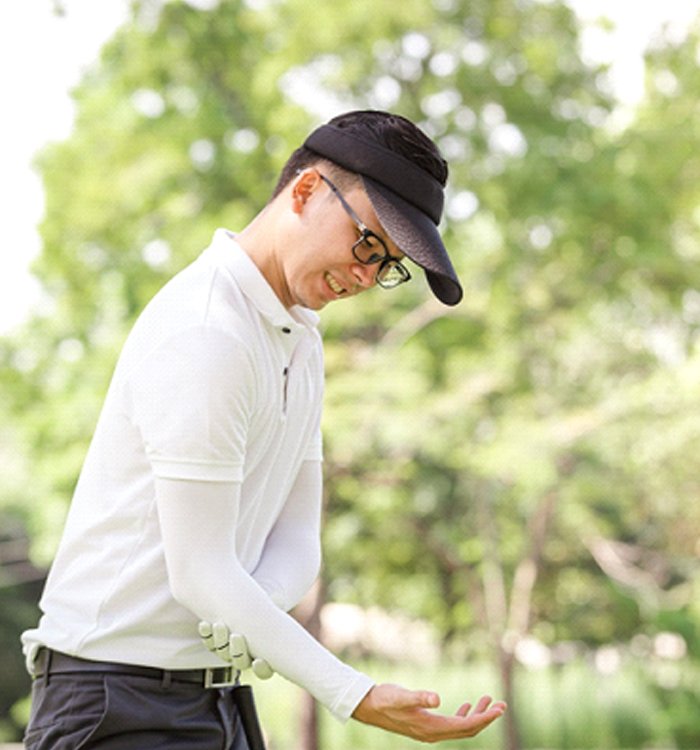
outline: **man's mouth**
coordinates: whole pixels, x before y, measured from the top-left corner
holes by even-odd
[[[340,295],[344,294],[346,291],[336,280],[329,272],[325,272],[325,279],[328,285],[335,294]]]

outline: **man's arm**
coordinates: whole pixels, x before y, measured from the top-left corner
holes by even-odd
[[[506,708],[503,702],[492,703],[489,696],[482,697],[473,711],[470,703],[463,704],[454,716],[440,715],[429,711],[439,706],[440,700],[438,694],[427,691],[411,691],[396,685],[385,684],[374,686],[360,702],[352,715],[356,720],[425,742],[469,738],[477,734],[502,715]],[[258,659],[253,661],[243,636],[231,634],[223,623],[212,624],[203,621],[200,625],[200,634],[209,649],[241,671],[252,667],[259,679],[267,679],[273,675],[266,661]]]
[[[231,632],[244,634],[252,654],[266,660],[274,670],[305,688],[341,720],[346,720],[373,683],[369,678],[344,664],[317,642],[302,626],[276,606],[263,589],[242,566],[236,553],[236,527],[239,513],[240,483],[156,478],[156,500],[171,591],[175,599],[202,620],[225,623]]]
[[[212,622],[223,621],[231,631],[245,635],[254,654],[267,660],[276,671],[306,689],[343,721],[352,714],[360,721],[424,741],[473,736],[502,713],[502,704],[497,704],[490,710],[483,708],[484,698],[470,717],[465,706],[457,717],[442,716],[431,711],[439,702],[435,694],[386,685],[373,686],[372,681],[341,662],[316,641],[292,618],[280,610],[241,565],[235,553],[235,532],[240,496],[239,483],[160,479],[156,480],[156,498],[170,583],[173,595],[180,603],[201,618]]]

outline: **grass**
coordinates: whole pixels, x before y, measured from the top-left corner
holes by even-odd
[[[538,750],[674,750],[674,743],[663,736],[664,718],[652,688],[646,683],[641,670],[632,664],[611,675],[602,675],[586,662],[578,661],[562,667],[533,671],[521,670],[516,681],[516,710],[525,748]],[[381,681],[398,683],[408,687],[434,689],[442,695],[442,711],[453,712],[464,700],[473,700],[485,692],[499,698],[500,691],[495,671],[485,664],[454,665],[446,664],[436,668],[401,666],[373,662],[355,666]],[[277,676],[268,682],[255,681],[254,685],[259,714],[268,737],[269,750],[294,750],[299,732],[298,712],[303,691]],[[342,726],[322,707],[320,713],[321,750],[408,750],[425,745],[351,721]],[[500,750],[504,747],[501,720],[467,743],[470,750]],[[445,750],[466,747],[465,741],[441,743]]]

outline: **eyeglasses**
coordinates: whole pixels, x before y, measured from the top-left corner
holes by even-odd
[[[326,183],[337,198],[346,212],[354,222],[360,235],[358,240],[352,245],[352,254],[358,262],[364,265],[380,264],[375,277],[377,284],[384,289],[394,288],[410,280],[411,275],[408,269],[396,258],[390,254],[384,241],[375,233],[366,226],[347,202],[337,187],[326,177],[319,173],[322,180]]]

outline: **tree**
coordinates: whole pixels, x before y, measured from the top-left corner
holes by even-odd
[[[219,224],[239,228],[264,204],[283,160],[316,120],[338,109],[369,106],[395,109],[418,121],[439,143],[452,165],[444,231],[465,286],[464,304],[450,311],[431,300],[421,276],[394,294],[375,289],[356,305],[339,303],[323,313],[327,362],[328,577],[330,596],[400,607],[437,624],[447,649],[474,657],[493,647],[510,693],[519,643],[528,632],[547,642],[574,638],[593,646],[675,623],[697,656],[697,614],[689,597],[698,576],[692,563],[697,529],[696,405],[698,300],[697,243],[696,68],[691,61],[697,30],[682,45],[667,40],[649,55],[650,94],[637,119],[622,133],[611,128],[612,101],[603,69],[580,61],[576,20],[565,4],[501,0],[405,1],[400,11],[361,0],[311,5],[300,0],[257,3],[226,0],[206,11],[191,3],[142,0],[75,92],[79,115],[71,138],[46,150],[39,160],[47,195],[43,253],[35,267],[52,305],[16,338],[2,342],[2,384],[9,396],[3,450],[17,465],[14,488],[3,495],[2,506],[23,512],[37,562],[48,563],[120,344],[135,316],[163,281],[193,258]],[[522,746],[513,699],[507,747]]]

